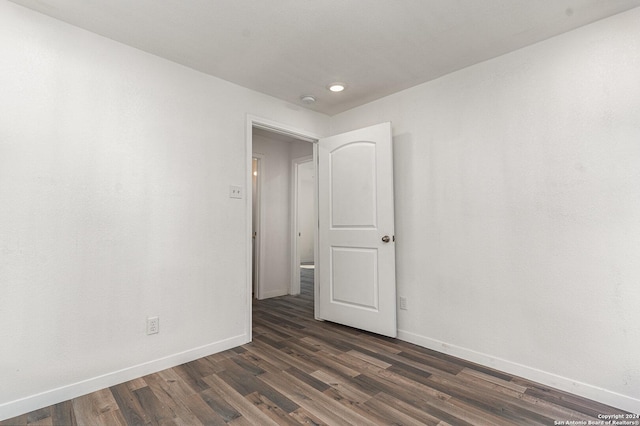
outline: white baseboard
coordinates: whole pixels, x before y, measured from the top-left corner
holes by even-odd
[[[140,377],[185,363],[206,356],[248,343],[248,336],[243,334],[234,337],[124,369],[24,398],[0,404],[0,421],[61,402]],[[640,399],[624,395],[547,372],[437,340],[399,329],[397,338],[411,343],[514,375],[606,404],[633,413],[640,413]]]
[[[403,330],[398,330],[398,338],[417,345],[469,361],[548,386],[624,410],[634,413],[640,413],[640,399],[624,395],[544,371],[468,349]]]
[[[271,291],[264,292],[260,294],[260,300],[287,295],[289,294],[289,290],[288,288],[284,288],[284,289],[271,290]]]
[[[47,391],[9,402],[0,404],[0,421],[68,400],[153,373],[169,368],[248,343],[249,339],[248,335],[244,334],[223,340],[134,366]]]

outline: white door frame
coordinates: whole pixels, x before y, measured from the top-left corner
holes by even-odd
[[[313,142],[313,158],[317,159],[317,146],[316,142],[320,139],[319,135],[281,123],[249,114],[247,114],[245,133],[245,188],[252,188],[253,128],[258,128],[276,133],[283,134],[308,142]],[[252,245],[252,197],[246,195],[245,199],[246,205],[246,231],[245,235],[246,247],[246,293],[247,315],[246,327],[245,332],[251,342],[252,338],[252,266],[253,262]],[[318,243],[317,228],[316,226],[314,239],[315,243],[315,257],[314,261],[317,266]],[[318,308],[318,286],[314,286],[315,295],[314,300],[314,313]],[[316,183],[314,196],[317,215],[317,183]],[[315,160],[315,167],[317,171],[317,160]]]
[[[292,169],[291,200],[291,237],[291,259],[291,275],[290,294],[295,295],[300,294],[300,257],[298,251],[299,232],[298,205],[299,190],[298,185],[298,169],[300,165],[313,161],[314,155],[305,156],[292,159]],[[317,205],[314,197],[314,209],[317,218]],[[314,246],[316,236],[314,231]]]

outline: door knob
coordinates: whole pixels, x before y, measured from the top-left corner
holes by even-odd
[[[388,235],[386,235],[382,237],[382,241],[385,243],[391,242],[389,241],[391,240],[390,237]]]

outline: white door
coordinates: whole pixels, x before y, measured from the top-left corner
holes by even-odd
[[[378,125],[318,140],[318,157],[319,271],[319,285],[318,318],[392,337],[397,336],[396,311],[394,216],[391,122]]]

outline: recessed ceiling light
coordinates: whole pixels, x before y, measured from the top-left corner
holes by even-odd
[[[328,86],[328,89],[333,92],[340,92],[344,90],[345,90],[346,85],[344,83],[340,83],[336,82],[337,83],[333,83]]]
[[[315,103],[316,100],[314,96],[308,95],[302,95],[301,98],[300,97],[302,103],[307,104],[311,104]]]

